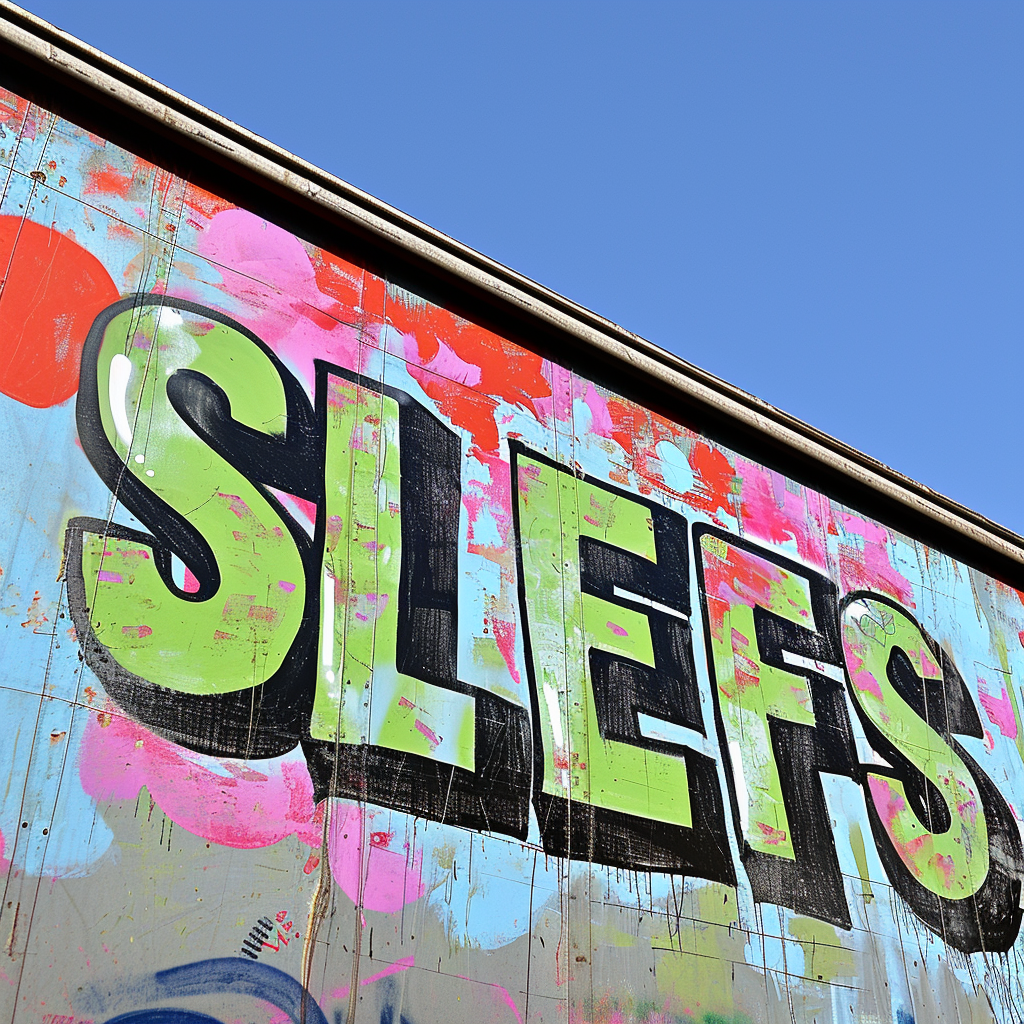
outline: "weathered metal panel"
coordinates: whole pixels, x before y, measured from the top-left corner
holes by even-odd
[[[637,398],[630,386],[427,297],[411,277],[300,237],[14,94],[0,92],[0,455],[3,759],[0,1003],[17,1022],[400,1021],[592,1022],[743,1021],[1013,1021],[1020,996],[1023,594],[965,562],[761,463]]]

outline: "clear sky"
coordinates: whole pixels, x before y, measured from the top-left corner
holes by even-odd
[[[1019,532],[1024,532],[1024,395],[1024,3],[861,0],[658,2],[341,2],[25,0],[26,7],[136,68],[430,224]]]

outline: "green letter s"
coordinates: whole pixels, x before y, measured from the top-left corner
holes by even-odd
[[[134,717],[192,748],[225,756],[268,756],[294,747],[311,697],[296,691],[295,670],[304,655],[305,561],[310,539],[290,520],[266,483],[314,501],[316,497],[312,411],[298,384],[257,338],[223,314],[183,301],[143,295],[112,306],[99,317],[86,343],[77,411],[82,447],[115,496],[151,531],[149,535],[97,520],[76,520],[71,524],[68,566],[70,608],[88,660],[112,698]]]
[[[852,697],[870,743],[893,767],[867,766],[863,781],[875,843],[891,881],[915,912],[930,927],[961,952],[1004,951],[1011,946],[1019,929],[1022,856],[1020,837],[1004,798],[952,734],[981,736],[981,726],[972,699],[950,659],[927,639],[919,624],[901,607],[878,595],[861,593],[846,597],[841,617],[843,646]]]

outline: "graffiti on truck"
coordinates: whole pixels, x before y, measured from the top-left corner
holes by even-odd
[[[1024,989],[1021,971],[1024,593],[611,388],[595,371],[475,323],[358,255],[305,240],[4,90],[0,90],[0,500],[8,525],[0,534],[0,699],[12,741],[0,746],[9,784],[0,799],[0,922],[6,956],[0,975],[25,1020],[429,1020],[635,1024],[735,1021],[1013,1020]]]
[[[83,448],[104,481],[149,534],[90,519],[71,520],[66,565],[70,610],[89,664],[113,700],[132,717],[191,749],[226,758],[281,754],[302,743],[318,795],[362,800],[454,825],[526,839],[531,798],[545,852],[607,865],[736,883],[717,764],[693,746],[644,737],[641,714],[705,735],[692,628],[705,630],[718,736],[737,843],[755,901],[775,903],[848,929],[852,926],[819,773],[846,775],[862,787],[873,838],[891,883],[925,924],[962,952],[1007,951],[1019,932],[1024,851],[1006,800],[954,736],[982,736],[979,712],[954,662],[900,604],[868,591],[845,595],[824,575],[712,526],[695,530],[700,601],[690,599],[690,526],[679,512],[571,470],[514,440],[509,445],[514,538],[533,728],[526,710],[458,678],[459,436],[407,392],[317,360],[315,410],[296,380],[257,336],[218,311],[160,296],[133,296],[103,311],[86,338],[76,416]],[[274,497],[275,488],[316,503],[316,532],[309,538]],[[852,710],[886,769],[859,762],[853,739]],[[372,619],[354,611],[369,594],[377,609]]]

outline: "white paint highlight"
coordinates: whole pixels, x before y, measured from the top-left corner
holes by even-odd
[[[162,328],[174,328],[182,326],[184,322],[180,312],[165,306],[160,308],[159,317],[159,326]]]
[[[321,634],[322,652],[321,659],[323,667],[328,670],[333,670],[334,666],[335,621],[335,579],[326,567],[323,572],[322,595],[322,621]]]
[[[840,683],[846,682],[843,668],[784,650],[782,650],[782,658],[785,663],[794,667],[812,671]]]
[[[117,352],[112,358],[109,369],[108,384],[108,400],[116,432],[121,441],[130,448],[134,436],[127,412],[127,391],[133,371],[133,365],[127,356]]]
[[[740,819],[741,831],[744,837],[748,835],[749,821],[749,793],[745,779],[741,749],[738,741],[729,741],[728,747],[732,764],[732,770]]]
[[[626,590],[618,586],[613,586],[613,595],[617,597],[647,606],[655,610],[672,616],[687,622],[690,620],[688,615],[662,603]]]
[[[561,716],[561,712],[557,693],[553,687],[544,683],[544,694],[552,729],[555,746],[564,749],[565,747]]]

